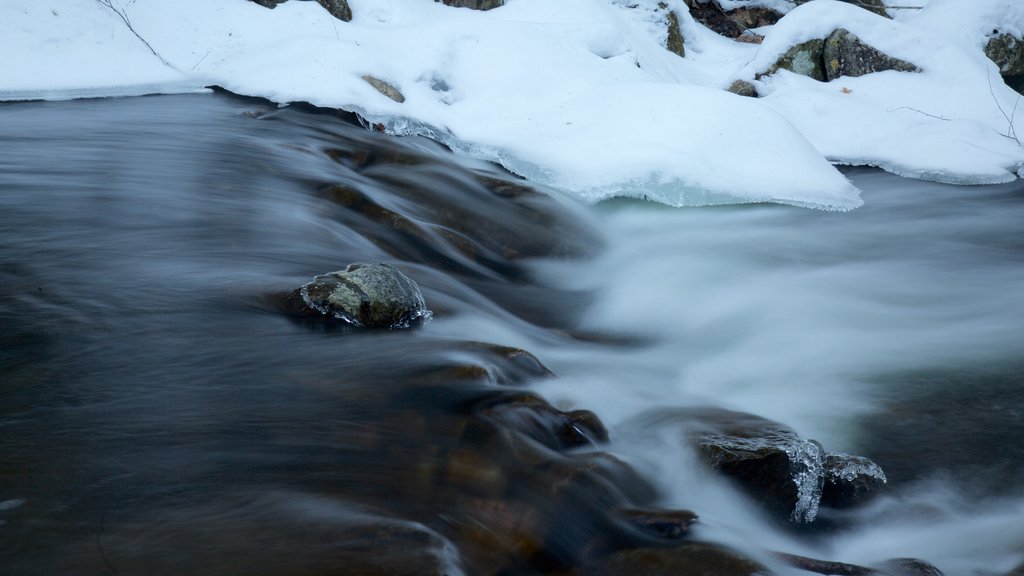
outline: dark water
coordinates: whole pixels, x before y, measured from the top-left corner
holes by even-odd
[[[0,562],[11,574],[374,574],[416,566],[455,573],[557,573],[587,562],[607,533],[623,537],[609,509],[624,506],[699,505],[708,493],[709,539],[730,543],[763,560],[763,548],[857,561],[905,554],[880,543],[896,539],[916,556],[942,558],[943,539],[955,538],[959,510],[975,508],[976,515],[958,526],[1005,536],[970,549],[948,574],[1009,569],[1024,558],[1024,532],[1000,528],[1022,509],[1020,344],[1023,199],[1017,187],[990,188],[969,201],[946,186],[935,203],[885,193],[895,180],[871,172],[853,173],[854,180],[875,194],[854,219],[790,208],[751,207],[672,211],[629,203],[590,210],[528,189],[487,163],[454,158],[433,142],[375,135],[334,114],[220,94],[0,105]],[[875,457],[904,491],[854,520],[854,529],[823,545],[760,523],[748,506],[704,476],[692,479],[712,492],[672,493],[643,440],[644,409],[719,395],[722,404],[778,418],[805,433]],[[419,283],[435,318],[419,331],[330,331],[280,312],[279,296],[320,274],[362,261],[394,263]],[[653,487],[619,461],[593,451],[594,433],[562,445],[538,431],[533,443],[507,439],[501,423],[532,429],[538,416],[501,407],[541,402],[529,390],[542,390],[562,411],[592,409],[611,426],[613,452],[636,463]],[[735,310],[705,298],[701,315],[680,315],[679,289],[723,293],[728,285]],[[921,494],[936,501],[939,532],[903,522]],[[816,348],[813,329],[831,321],[857,326],[857,317],[867,326]],[[819,376],[853,373],[858,390],[821,388]],[[935,237],[908,256],[890,258],[907,238]],[[904,287],[892,288],[892,269],[922,267]],[[508,347],[526,347],[560,375],[550,380],[530,356]],[[825,295],[852,285],[868,297],[830,300]],[[758,373],[772,392],[751,392],[745,372]],[[636,290],[646,262],[657,271],[650,289]],[[802,364],[818,367],[796,377],[778,367]],[[772,350],[761,341],[791,337],[795,345]],[[973,281],[981,304],[960,306]],[[962,202],[954,219],[942,202]]]

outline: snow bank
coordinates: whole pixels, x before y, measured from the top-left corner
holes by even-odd
[[[904,17],[895,23],[843,4],[822,0],[794,9],[772,29],[762,47],[723,39],[694,23],[680,0],[669,0],[663,9],[655,0],[506,0],[505,7],[485,12],[451,8],[424,0],[349,0],[355,16],[350,24],[336,20],[316,3],[293,0],[270,10],[243,0],[108,0],[41,0],[4,0],[0,10],[0,44],[6,56],[0,63],[0,100],[190,91],[211,84],[280,102],[301,101],[355,111],[397,134],[427,134],[464,153],[491,159],[526,177],[560,188],[589,203],[615,196],[643,197],[673,205],[768,201],[835,210],[859,206],[859,193],[830,163],[869,163],[906,175],[961,182],[1003,182],[1024,163],[1018,144],[996,134],[1006,123],[994,103],[1012,107],[1012,96],[996,77],[992,94],[983,79],[992,71],[976,45],[958,38],[947,42]],[[735,78],[752,77],[789,42],[840,23],[863,38],[926,69],[922,74],[882,73],[825,84],[784,73],[759,81],[765,99],[744,99],[720,90]],[[685,60],[663,48],[668,10],[674,10],[687,43]],[[402,91],[404,102],[389,100],[361,78],[366,74],[385,81]],[[952,17],[938,8],[916,16],[931,27]]]

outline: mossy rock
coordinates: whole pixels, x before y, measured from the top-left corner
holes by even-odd
[[[681,32],[680,23],[678,17],[674,11],[669,10],[666,16],[668,24],[667,31],[666,45],[669,50],[681,57],[685,57],[685,53],[684,40]]]
[[[773,74],[782,68],[798,74],[806,76],[819,81],[826,81],[826,75],[822,55],[825,43],[823,39],[812,39],[791,47],[769,68],[765,74]]]

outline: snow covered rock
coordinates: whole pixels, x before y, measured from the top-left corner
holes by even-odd
[[[469,8],[476,10],[488,10],[502,6],[505,0],[441,0],[442,3],[448,6]]]
[[[920,72],[919,68],[913,64],[887,55],[860,40],[857,36],[841,28],[836,30],[825,40],[823,52],[823,66],[826,79],[830,81],[842,76],[853,77],[862,76],[866,74],[890,70],[905,72]]]
[[[879,15],[887,17],[889,16],[886,10],[886,6],[884,0],[840,0],[840,1],[857,6],[864,9]],[[812,0],[794,0],[797,5],[804,4]]]
[[[872,73],[890,70],[906,72],[920,72],[919,68],[913,64],[890,56],[867,44],[855,35],[844,28],[838,28],[830,33],[824,40],[816,38],[797,44],[785,52],[776,63],[771,66],[765,74],[773,74],[782,68],[826,83],[842,76],[857,77]]]
[[[1024,75],[1024,40],[1007,33],[1003,33],[991,36],[985,47],[985,53],[999,68],[1000,74],[1004,76],[1011,76]]]

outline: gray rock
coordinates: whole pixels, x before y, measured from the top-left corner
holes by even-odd
[[[840,1],[857,6],[882,16],[889,18],[885,4],[882,0],[840,0]],[[796,5],[802,5],[812,0],[796,0]]]
[[[755,86],[750,82],[743,80],[736,80],[726,89],[728,91],[741,96],[752,97],[759,97]]]
[[[798,74],[804,75],[819,81],[826,81],[826,76],[822,57],[825,41],[821,39],[812,39],[791,47],[764,74],[773,74],[782,68]]]
[[[396,268],[387,264],[365,264],[357,263],[349,265],[346,269],[315,277],[313,281],[301,287],[298,292],[307,307],[325,317],[359,327],[374,328],[407,328],[430,317],[431,313],[426,307],[423,297],[416,283]]]
[[[353,16],[352,11],[348,4],[347,0],[317,0],[328,12],[338,19],[346,22],[351,21]]]
[[[680,24],[675,11],[669,10],[666,17],[668,23],[667,30],[666,47],[672,52],[681,57],[685,57],[684,39],[681,33]]]
[[[1024,40],[1005,33],[993,35],[988,41],[985,48],[985,55],[999,67],[1000,74],[1004,76],[1015,76],[1024,75]]]
[[[401,103],[405,102],[405,97],[397,88],[385,81],[379,79],[370,75],[363,75],[361,78],[377,90],[383,95],[396,102]]]
[[[828,507],[840,509],[859,505],[878,494],[886,484],[887,480],[883,470],[875,463],[868,458],[838,453],[827,454],[825,462],[825,480],[821,497],[821,504]]]
[[[840,28],[832,32],[825,41],[822,53],[825,77],[828,81],[833,80],[841,76],[854,77],[876,72],[892,70],[904,72],[921,72],[920,68],[911,63],[887,55],[864,43],[855,35],[844,29]]]
[[[468,8],[476,10],[488,10],[502,6],[504,0],[440,0],[443,4],[447,6]]]

